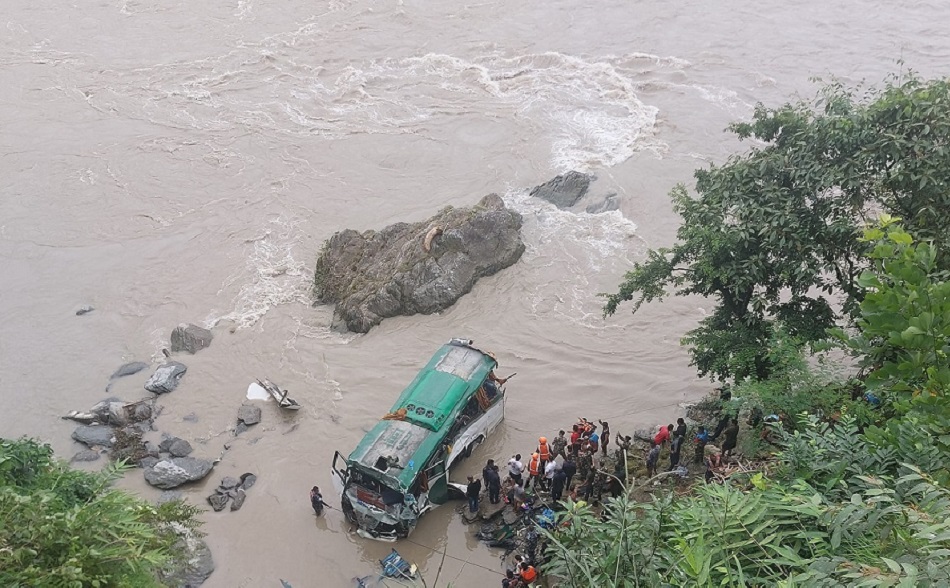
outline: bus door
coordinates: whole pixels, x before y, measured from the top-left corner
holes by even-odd
[[[345,457],[337,451],[335,451],[331,469],[331,477],[334,487],[338,494],[342,494],[348,479],[347,470],[347,462]]]
[[[427,467],[424,471],[428,488],[428,501],[434,505],[438,505],[442,504],[448,500],[447,482],[447,478],[444,459],[440,457],[437,462]]]

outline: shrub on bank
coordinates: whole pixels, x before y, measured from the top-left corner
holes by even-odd
[[[96,473],[74,470],[54,458],[50,446],[31,439],[0,440],[0,585],[7,587],[37,587],[41,586],[92,587],[159,586],[156,576],[159,571],[172,564],[181,528],[196,532],[200,524],[195,518],[199,510],[180,501],[154,506],[126,492],[112,488],[112,483],[126,467],[120,463]]]

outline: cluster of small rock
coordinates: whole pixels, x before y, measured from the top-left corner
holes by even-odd
[[[235,511],[241,508],[246,498],[246,492],[253,486],[257,479],[256,475],[249,473],[245,473],[239,479],[231,476],[224,477],[214,493],[208,496],[207,500],[216,512],[223,510],[227,506],[229,499],[231,502],[230,510]]]
[[[87,449],[78,453],[73,457],[73,461],[93,461],[98,459],[100,455],[119,446],[114,454],[115,459],[134,457],[126,453],[122,440],[140,438],[144,433],[152,429],[152,422],[156,414],[154,400],[148,399],[134,403],[125,403],[116,398],[109,398],[98,403],[87,412],[81,413],[75,411],[64,417],[84,423],[75,429],[72,435],[73,439],[87,446]]]

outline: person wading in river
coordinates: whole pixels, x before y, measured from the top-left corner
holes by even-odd
[[[314,511],[317,516],[321,516],[323,512],[324,507],[328,505],[323,501],[322,496],[318,487],[314,486],[310,492],[310,498],[312,507]]]

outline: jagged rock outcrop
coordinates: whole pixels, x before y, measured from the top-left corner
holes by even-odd
[[[470,290],[479,278],[493,274],[517,262],[525,248],[520,235],[522,215],[507,208],[499,195],[489,194],[472,208],[446,208],[425,222],[393,224],[379,231],[346,230],[335,234],[327,241],[317,262],[314,281],[314,295],[319,302],[335,304],[335,325],[356,332],[366,332],[387,317],[434,313],[449,307]]]

